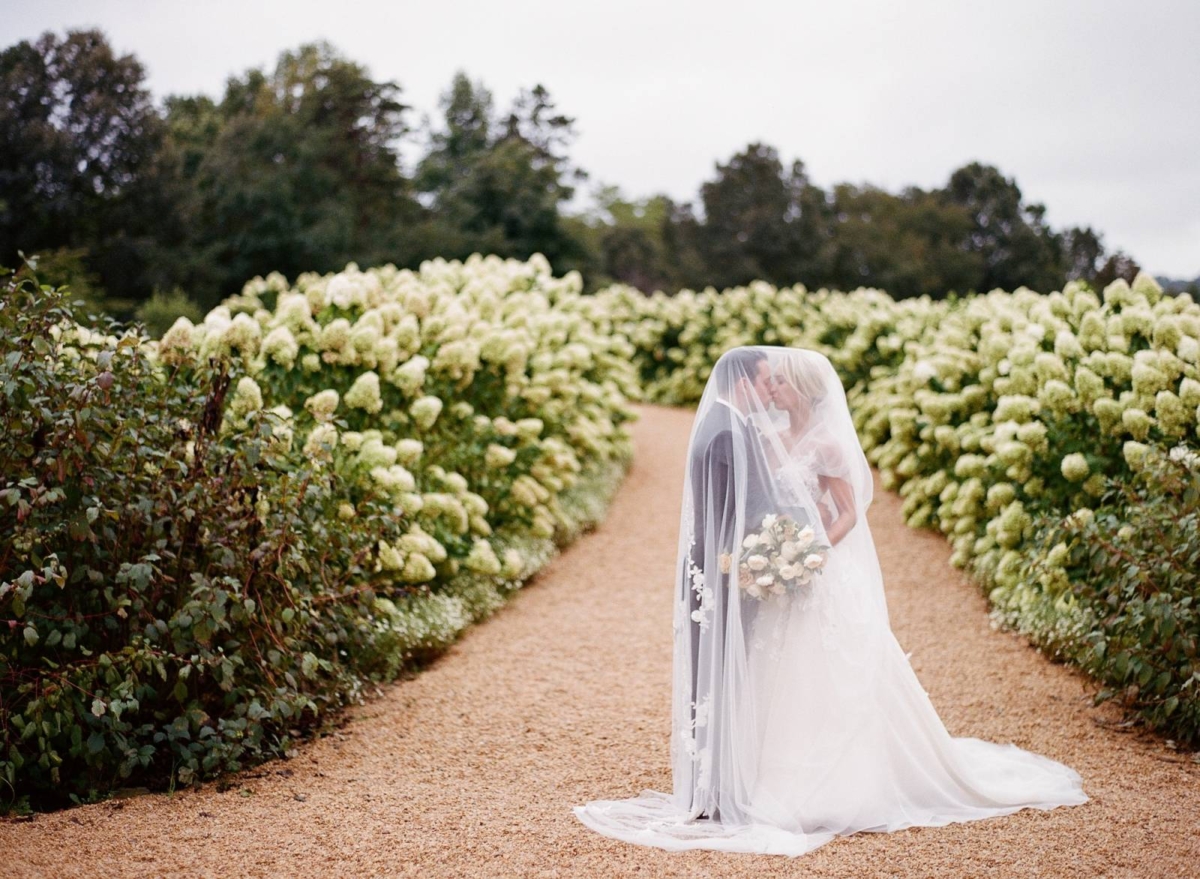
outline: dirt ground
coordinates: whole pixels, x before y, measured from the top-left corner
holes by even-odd
[[[17,821],[0,821],[0,875],[18,877],[188,876],[840,876],[1184,877],[1200,874],[1200,765],[1173,751],[1163,739],[1118,728],[1116,708],[1091,706],[1092,688],[1081,673],[1050,661],[1015,635],[990,629],[984,597],[948,563],[950,548],[942,536],[905,527],[898,497],[878,489],[869,516],[883,568],[893,629],[951,734],[1012,743],[1067,763],[1081,773],[1090,803],[1043,812],[1035,810],[965,824],[843,837],[801,858],[704,852],[671,853],[610,840],[579,824],[570,809],[589,800],[633,796],[645,788],[669,791],[672,580],[690,411],[641,404],[635,463],[604,524],[557,559],[493,618],[475,628],[430,668],[355,711],[342,731],[299,748],[296,757],[246,771],[223,793],[213,784],[196,791],[136,796]]]

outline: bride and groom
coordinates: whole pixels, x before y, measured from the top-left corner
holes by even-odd
[[[586,826],[613,838],[673,850],[696,848],[801,855],[841,835],[945,824],[1087,802],[1077,771],[1020,747],[949,735],[890,629],[879,562],[865,515],[873,494],[872,473],[858,441],[841,383],[828,359],[814,351],[749,345],[725,352],[714,366],[700,401],[689,442],[676,571],[672,705],[672,794],[648,791],[633,799],[592,802],[573,811]]]

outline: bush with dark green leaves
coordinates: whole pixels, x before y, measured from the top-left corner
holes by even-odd
[[[0,290],[0,807],[47,807],[101,796],[118,786],[186,784],[287,752],[295,738],[323,727],[342,705],[360,701],[371,682],[390,679],[438,654],[470,624],[492,612],[561,546],[598,521],[629,464],[626,457],[592,461],[558,500],[560,518],[554,535],[535,535],[520,521],[498,527],[491,541],[506,561],[500,574],[445,559],[434,582],[402,582],[380,560],[380,547],[400,545],[420,534],[418,524],[343,455],[314,455],[290,441],[291,421],[265,409],[229,417],[238,366],[223,360],[171,366],[151,356],[146,337],[109,321],[102,332],[79,325],[66,293],[23,278],[9,278]]]
[[[279,455],[268,417],[221,431],[223,400],[232,378],[221,370],[198,370],[185,380],[148,360],[137,334],[76,329],[63,293],[25,281],[7,284],[0,316],[0,705],[0,801],[24,795],[53,803],[55,794],[83,797],[132,780],[184,782],[286,749],[289,740],[332,707],[356,698],[373,657],[374,540],[399,536],[404,526],[387,505],[362,496],[352,523],[338,519],[338,475],[306,468],[300,455]]]
[[[1104,685],[1096,694],[1096,703],[1115,699],[1153,728],[1163,730],[1192,745],[1200,744],[1200,503],[1200,455],[1181,444],[1169,452],[1149,449],[1131,479],[1111,479],[1096,511],[1085,509],[1064,518],[1043,518],[1020,575],[1032,588],[1007,593],[993,613],[1055,654],[1075,662]]]
[[[203,316],[199,306],[177,287],[168,292],[156,289],[151,297],[138,306],[135,312],[136,319],[141,322],[150,336],[156,339],[160,338],[181,316],[193,321],[200,321]]]

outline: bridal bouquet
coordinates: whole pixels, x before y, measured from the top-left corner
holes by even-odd
[[[750,597],[761,600],[773,595],[782,595],[796,592],[813,581],[824,567],[830,547],[814,542],[815,532],[807,525],[802,528],[791,516],[770,514],[762,520],[761,529],[744,537],[738,560],[738,585]],[[733,565],[733,553],[722,553],[719,560],[722,573],[730,573]]]

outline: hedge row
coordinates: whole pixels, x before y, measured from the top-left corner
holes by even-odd
[[[556,549],[598,520],[629,463],[629,353],[580,299],[576,278],[552,279],[544,263],[491,260],[427,264],[419,273],[378,270],[301,277],[293,289],[281,278],[259,279],[196,327],[180,320],[159,345],[127,328],[80,326],[62,292],[10,281],[3,291],[0,320],[0,802],[45,805],[100,796],[117,786],[188,783],[287,751],[298,737],[318,729],[370,686],[427,661],[536,572]]]
[[[940,301],[923,298],[895,302],[878,290],[845,292],[754,284],[744,288],[641,297],[629,288],[613,287],[598,294],[616,324],[638,347],[635,360],[648,398],[665,403],[694,403],[719,353],[737,345],[792,345],[820,351],[830,358],[843,380],[864,449],[887,487],[899,491],[910,526],[938,528],[954,543],[953,563],[971,573],[994,604],[994,621],[1020,629],[1054,656],[1079,663],[1103,683],[1098,700],[1117,697],[1143,720],[1189,742],[1200,742],[1200,626],[1191,608],[1200,598],[1196,564],[1200,535],[1194,527],[1199,476],[1194,451],[1200,419],[1200,307],[1187,295],[1168,297],[1145,273],[1131,285],[1120,279],[1098,293],[1074,282],[1045,295],[1025,289]],[[1064,528],[1084,519],[1096,523],[1066,539]]]

